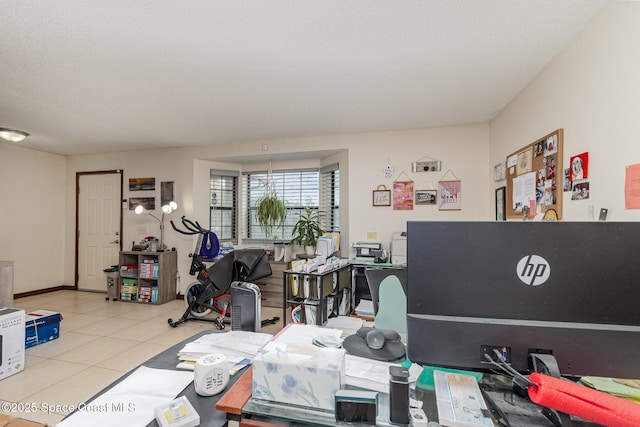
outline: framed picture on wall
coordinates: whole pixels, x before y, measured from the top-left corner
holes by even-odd
[[[130,197],[129,200],[129,210],[135,210],[137,205],[143,206],[145,210],[156,210],[155,203],[155,197]]]
[[[155,190],[155,178],[129,178],[129,191],[148,191]]]
[[[506,187],[504,186],[495,190],[496,216],[496,221],[506,221]]]
[[[386,189],[386,186],[380,184],[377,189],[373,191],[373,206],[391,206],[391,190]]]
[[[162,181],[160,188],[161,188],[160,205],[163,206],[168,204],[172,201],[175,201],[175,181]]]
[[[437,205],[437,190],[415,190],[415,205]]]
[[[506,166],[505,162],[502,162],[494,166],[494,181],[497,182],[502,181],[506,179]]]

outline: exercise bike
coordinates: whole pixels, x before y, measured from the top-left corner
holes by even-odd
[[[205,264],[205,258],[201,255],[203,238],[212,232],[200,226],[197,221],[193,222],[183,216],[181,220],[183,229],[177,227],[174,222],[170,221],[172,227],[176,232],[186,235],[198,235],[195,251],[189,255],[191,262],[189,274],[196,277],[197,281],[190,284],[185,293],[186,310],[178,320],[168,319],[169,326],[175,327],[187,321],[192,320],[211,322],[219,329],[224,329],[225,325],[230,323],[226,317],[232,316],[231,300],[233,296],[229,293],[232,284],[249,282],[270,275],[271,269],[266,252],[262,249],[241,249],[233,251],[218,260],[208,269]],[[278,316],[260,321],[261,327],[279,321]],[[213,311],[221,314],[214,319],[205,317]]]

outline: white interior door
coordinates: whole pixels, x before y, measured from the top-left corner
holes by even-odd
[[[78,236],[77,285],[79,290],[102,291],[107,292],[105,272],[102,270],[118,263],[118,257],[121,246],[121,190],[121,171],[112,173],[84,174],[79,175],[78,184]]]

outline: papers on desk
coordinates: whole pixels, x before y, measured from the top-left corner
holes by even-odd
[[[473,376],[450,372],[435,370],[434,375],[435,389],[439,422],[443,425],[454,427],[495,427],[492,421],[488,414],[488,409],[476,380]]]
[[[185,345],[178,354],[179,362],[177,368],[189,369],[193,370],[198,359],[203,356],[209,354],[224,354],[229,364],[230,375],[233,375],[245,366],[249,365],[260,349],[269,341],[274,337],[270,334],[242,331],[230,331],[228,332],[207,334]]]
[[[640,402],[640,380],[621,379],[605,377],[589,376],[585,376],[580,379],[580,382],[594,389],[617,396]]]
[[[398,363],[391,363],[373,360],[347,354],[346,357],[345,382],[349,385],[385,393],[389,393],[389,366],[398,366]],[[423,370],[419,365],[413,363],[409,369],[409,381],[414,389],[417,381]]]
[[[369,300],[361,299],[357,307],[355,308],[355,312],[357,316],[367,317],[371,317],[372,318],[375,316],[373,304],[373,301]]]
[[[125,379],[106,392],[90,402],[79,404],[77,411],[56,425],[56,427],[102,427],[125,426],[130,427],[145,426],[155,419],[154,408],[171,401],[193,381],[193,373],[178,371],[140,367]]]
[[[329,318],[325,324],[325,328],[337,329],[342,331],[342,336],[344,337],[355,334],[358,330],[364,326],[364,321],[359,318],[347,316],[336,316],[338,317]]]
[[[321,337],[326,337],[334,341],[339,341],[343,331],[336,329],[331,329],[320,327],[315,325],[297,324],[289,324],[274,337],[273,342],[281,344],[312,344],[314,339]]]

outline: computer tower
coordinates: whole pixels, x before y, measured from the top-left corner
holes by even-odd
[[[256,284],[245,282],[236,281],[231,284],[231,330],[261,332],[261,292]]]

